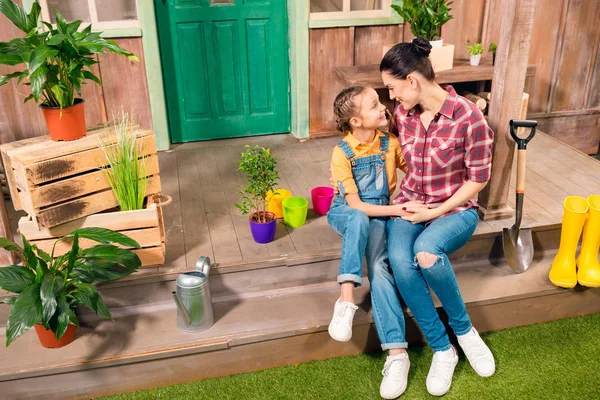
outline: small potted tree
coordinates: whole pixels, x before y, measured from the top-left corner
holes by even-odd
[[[24,9],[10,0],[0,0],[0,11],[18,28],[25,33],[25,37],[17,38],[5,43],[0,43],[0,63],[14,66],[24,64],[21,70],[0,77],[0,86],[6,84],[10,79],[17,78],[19,82],[24,81],[31,87],[31,94],[25,98],[25,102],[32,99],[39,102],[47,124],[50,136],[54,140],[74,140],[85,136],[86,128],[84,113],[84,99],[74,97],[76,92],[81,96],[81,86],[89,80],[101,84],[100,79],[92,73],[91,66],[97,63],[96,54],[110,52],[122,55],[134,61],[139,61],[138,57],[117,45],[115,41],[102,39],[99,32],[92,32],[91,24],[81,31],[77,31],[83,22],[79,20],[68,23],[58,10],[54,9],[56,16],[56,27],[45,21],[40,21],[41,8],[38,2],[34,2],[28,15]],[[39,26],[43,26],[47,29],[42,32]]]
[[[0,248],[22,254],[23,266],[15,265],[0,267],[0,288],[16,295],[4,298],[3,302],[12,305],[6,324],[6,347],[34,325],[42,346],[49,348],[62,347],[70,343],[75,337],[78,320],[73,310],[82,304],[102,316],[112,320],[112,316],[93,283],[114,280],[130,274],[140,266],[140,260],[134,252],[116,246],[116,244],[131,248],[140,249],[139,243],[124,235],[104,228],[81,228],[57,240],[54,247],[60,240],[71,244],[70,251],[56,258],[53,251],[49,254],[31,244],[22,236],[23,248],[5,238],[0,238]],[[82,237],[100,243],[87,249],[81,249],[78,242]]]
[[[416,37],[422,37],[430,41],[432,46],[432,50],[429,57],[436,72],[451,69],[453,65],[454,49],[454,45],[450,44],[444,44],[441,34],[442,26],[453,18],[450,14],[452,1],[444,0],[404,0],[401,5],[392,5],[392,8],[404,19],[405,23],[409,23],[412,34]]]
[[[253,146],[245,145],[246,150],[241,157],[238,170],[244,173],[248,181],[248,185],[240,190],[242,201],[235,205],[243,215],[249,214],[249,221],[251,230],[254,240],[258,243],[269,243],[274,239],[276,228],[276,222],[277,218],[275,214],[268,211],[268,205],[266,199],[269,191],[273,192],[278,178],[277,163],[270,150],[257,145]]]
[[[470,65],[474,66],[478,66],[483,52],[483,48],[481,43],[471,43],[473,44],[467,45],[467,49],[469,53],[470,57]]]
[[[495,65],[495,63],[497,47],[496,43],[492,42],[489,44],[488,51],[488,52],[492,53],[492,65]]]

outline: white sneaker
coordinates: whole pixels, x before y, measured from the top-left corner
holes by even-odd
[[[408,354],[404,353],[387,357],[382,373],[384,377],[380,387],[380,396],[385,399],[394,399],[403,394],[407,387],[407,381],[410,365]]]
[[[357,306],[349,302],[340,302],[338,298],[335,304],[333,317],[329,325],[328,330],[329,333],[332,338],[338,341],[344,342],[350,340],[352,336],[352,324],[355,313],[358,308]]]
[[[481,338],[475,328],[471,328],[473,329],[465,335],[457,336],[458,342],[465,354],[471,365],[478,375],[485,377],[491,377],[495,372],[495,363],[493,355],[487,346]]]
[[[458,362],[458,357],[455,349],[452,345],[451,349],[444,351],[439,351],[434,353],[431,366],[426,381],[426,386],[429,393],[435,396],[441,396],[445,394],[449,391],[452,381],[454,370]]]

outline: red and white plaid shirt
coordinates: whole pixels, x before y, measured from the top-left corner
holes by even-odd
[[[408,166],[408,171],[400,184],[401,193],[394,199],[393,203],[403,203],[409,201],[422,201],[433,208],[439,206],[449,198],[468,180],[479,182],[488,181],[490,177],[492,156],[493,133],[477,106],[461,96],[457,95],[453,87],[448,85],[443,88],[448,91],[448,95],[440,110],[434,117],[427,130],[420,121],[420,114],[417,108],[406,111],[399,105],[393,112],[403,156]],[[473,197],[466,203],[452,211],[456,212],[479,206]]]

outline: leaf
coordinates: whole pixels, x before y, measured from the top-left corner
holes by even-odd
[[[85,78],[93,81],[100,85],[102,85],[102,83],[100,79],[91,72],[86,70],[83,70],[82,73]],[[0,85],[1,87],[1,83]]]
[[[47,46],[57,46],[64,42],[64,41],[68,39],[67,36],[67,35],[60,33],[56,35],[53,35],[46,43]]]
[[[61,286],[62,290],[62,278],[58,283],[56,277],[51,275],[46,275],[43,280],[41,285],[40,292],[40,296],[42,307],[42,321],[46,326],[50,320],[55,313],[57,308],[57,302],[56,295],[59,290],[55,290],[55,286]]]
[[[71,249],[68,254],[67,271],[67,276],[71,272],[79,255],[79,249],[78,230],[75,230],[73,236],[73,241]]]
[[[59,12],[57,8],[53,7],[53,10],[55,14],[57,27],[60,33],[68,33],[68,25],[66,20],[63,15]]]
[[[31,76],[41,65],[45,63],[48,58],[55,57],[59,52],[58,50],[49,47],[45,45],[40,45],[34,49],[29,62],[28,67]]]
[[[21,235],[23,243],[23,253],[25,265],[26,266],[35,271],[37,268],[39,263],[38,261],[38,257],[33,253],[32,248],[30,244],[24,236],[25,235]]]
[[[0,268],[0,288],[13,293],[20,293],[28,286],[34,283],[35,275],[32,271],[24,267],[11,265],[13,266],[9,266]]]
[[[85,263],[89,260],[99,260],[116,263],[126,267],[133,272],[133,271],[141,266],[141,262],[138,256],[134,252],[111,245],[97,245],[90,248],[82,250],[82,255]]]
[[[4,54],[0,53],[0,64],[9,65],[17,65],[22,63],[23,61],[21,57],[22,56],[10,54]]]
[[[46,82],[48,69],[44,63],[30,76],[30,82],[32,91],[31,95],[32,95],[37,103],[41,94],[44,89]]]
[[[77,20],[68,24],[67,30],[68,34],[72,35],[72,34],[76,32],[79,27],[82,23],[82,21],[81,20]]]
[[[8,305],[14,305],[14,304],[18,298],[18,296],[14,296],[12,297],[8,297],[4,298],[1,302]]]
[[[70,96],[69,97],[68,89],[66,90],[58,84],[59,85],[53,85],[50,89],[53,94],[56,98],[58,102],[61,109],[68,106],[72,105],[69,100]]]
[[[82,228],[77,230],[79,237],[93,240],[103,244],[119,244],[128,247],[132,247],[138,249],[142,248],[136,241],[121,233],[105,228],[92,227],[90,228]],[[73,237],[75,231],[65,236],[66,237]]]
[[[10,312],[6,325],[6,347],[15,340],[37,323],[41,322],[42,315],[42,311],[40,295],[40,284],[36,283],[27,287],[20,295],[14,304]]]
[[[17,245],[17,244],[10,240],[4,237],[3,237],[1,238],[0,239],[0,248],[2,248],[9,251],[19,253],[23,253],[23,251],[20,246]]]
[[[58,313],[56,334],[58,340],[63,336],[67,329],[72,311],[68,303],[64,294],[60,294],[57,299],[57,311]]]
[[[77,289],[70,294],[77,299],[81,304],[83,304],[94,311],[98,314],[108,319],[113,319],[106,305],[99,295],[95,286],[85,283],[77,283],[76,285]]]
[[[73,270],[71,277],[74,279],[89,283],[96,282],[104,282],[114,280],[131,274],[133,270],[120,264],[98,260],[85,260],[85,263],[78,262]]]
[[[9,80],[19,76],[22,74],[22,71],[18,71],[10,74],[0,76],[0,86],[2,86],[9,82]]]
[[[32,6],[30,12],[28,16],[28,27],[30,30],[36,28],[38,25],[39,18],[41,13],[41,8],[40,4],[36,1]]]
[[[27,33],[31,30],[29,27],[29,22],[27,14],[24,9],[10,0],[0,0],[0,11],[16,26],[21,30]]]
[[[52,257],[47,253],[41,249],[37,246],[36,245],[32,245],[32,249],[36,252],[39,257],[47,263],[49,263],[52,261]]]

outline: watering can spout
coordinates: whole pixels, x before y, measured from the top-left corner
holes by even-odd
[[[190,327],[191,325],[191,318],[187,310],[183,304],[181,300],[177,294],[176,291],[173,291],[172,294],[178,309],[179,309],[180,314],[183,318],[184,324],[185,322],[186,327]]]

